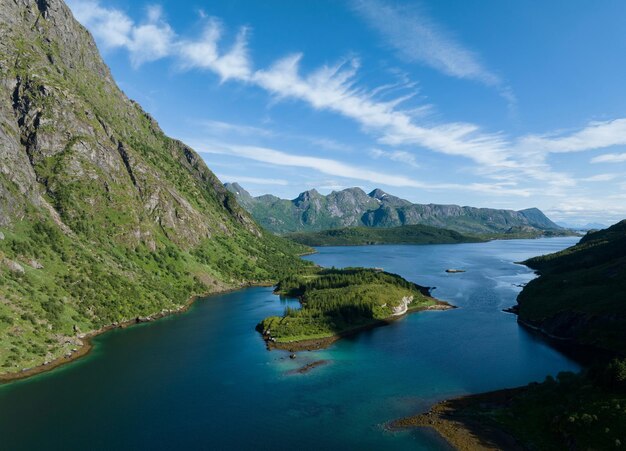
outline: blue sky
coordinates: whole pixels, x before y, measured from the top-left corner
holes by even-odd
[[[418,203],[443,203],[517,209],[538,206],[554,220],[576,224],[597,221],[608,224],[626,217],[626,30],[626,3],[622,1],[461,1],[319,0],[314,2],[233,0],[227,1],[173,1],[70,0],[74,15],[92,32],[119,86],[157,119],[166,133],[193,146],[222,181],[238,181],[253,194],[272,193],[289,199],[312,187],[323,193],[357,185],[368,191],[376,187]]]

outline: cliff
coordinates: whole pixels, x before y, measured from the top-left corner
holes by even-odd
[[[88,31],[78,23],[62,0],[0,0],[0,213],[0,373],[13,372],[74,352],[81,344],[81,336],[106,325],[177,309],[191,296],[270,279],[290,268],[303,264],[294,255],[304,249],[263,232],[191,148],[164,135],[155,120],[119,90]]]

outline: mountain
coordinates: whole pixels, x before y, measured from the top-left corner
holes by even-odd
[[[523,263],[539,272],[540,276],[529,283],[519,295],[517,312],[521,322],[539,330],[550,336],[614,354],[626,356],[626,219],[606,229],[588,233],[576,245],[554,254],[533,258]]]
[[[337,229],[333,229],[315,232],[297,232],[284,235],[289,239],[308,246],[334,246],[357,245],[398,244],[449,244],[479,242],[484,241],[475,237],[464,235],[456,231],[423,225],[407,225],[388,228],[352,227]]]
[[[154,119],[119,90],[87,30],[76,21],[62,0],[4,0],[0,1],[0,287],[0,373],[11,373],[78,352],[85,335],[104,327],[137,318],[164,314],[184,307],[192,295],[213,292],[250,283],[273,280],[288,269],[304,264],[295,256],[305,248],[272,235],[261,229],[189,146],[165,136]]]
[[[520,233],[532,234],[534,232],[565,232],[562,228],[551,221],[539,210],[534,208],[519,211],[431,204],[415,204],[377,189],[368,194],[359,188],[351,188],[340,191],[335,191],[325,196],[315,190],[305,191],[293,200],[286,200],[270,195],[253,197],[238,184],[225,184],[226,188],[236,195],[242,206],[248,210],[261,226],[272,232],[279,234],[307,231],[317,231],[357,226],[374,227],[394,227],[404,225],[421,224],[450,229],[463,233],[483,234]]]

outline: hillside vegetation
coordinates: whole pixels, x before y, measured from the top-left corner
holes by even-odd
[[[407,281],[400,276],[373,269],[358,268],[330,269],[311,268],[307,271],[280,279],[276,292],[282,296],[301,299],[301,308],[287,307],[282,317],[266,317],[256,328],[268,339],[277,345],[341,335],[353,330],[380,324],[384,321],[411,311],[421,310],[438,305],[448,305],[437,301],[429,296],[428,289]]]
[[[562,373],[556,378],[549,377],[542,383],[515,389],[488,393],[455,399],[435,406],[429,414],[401,420],[399,424],[426,426],[433,424],[452,442],[463,438],[459,433],[459,422],[474,437],[488,437],[498,440],[503,436],[493,433],[494,428],[507,433],[526,449],[549,450],[622,449],[626,444],[626,320],[626,221],[622,221],[607,229],[589,233],[577,244],[560,252],[530,259],[523,263],[538,271],[540,276],[528,284],[519,295],[519,321],[560,342],[569,342],[569,349],[593,359],[591,365],[579,374]]]
[[[89,33],[73,19],[71,12],[61,0],[3,1],[0,10],[0,183],[0,373],[12,373],[70,354],[83,344],[83,335],[110,324],[180,309],[192,295],[213,292],[250,283],[269,282],[306,264],[295,256],[308,249],[265,232],[252,219],[191,148],[164,135],[155,121],[117,88]]]
[[[303,232],[287,234],[285,237],[307,246],[333,246],[356,245],[399,244],[446,244],[480,242],[485,241],[480,238],[464,235],[456,231],[421,225],[408,225],[390,228],[377,228],[355,227],[328,230],[316,232]]]
[[[622,221],[607,229],[589,233],[576,245],[557,253],[530,259],[524,263],[539,272],[540,277],[530,282],[518,297],[520,320],[555,336],[568,339],[580,344],[619,354],[626,355],[626,221]]]

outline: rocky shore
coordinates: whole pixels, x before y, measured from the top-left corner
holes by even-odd
[[[387,425],[387,429],[394,431],[412,428],[431,428],[444,438],[454,449],[461,451],[492,450],[507,450],[515,451],[524,449],[513,437],[482,420],[474,410],[474,406],[482,406],[480,408],[505,406],[516,396],[527,388],[508,389],[457,398],[437,403],[427,412],[393,421]]]

